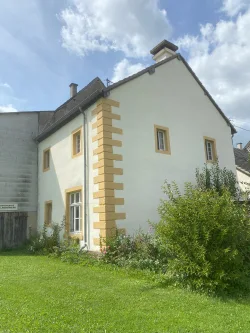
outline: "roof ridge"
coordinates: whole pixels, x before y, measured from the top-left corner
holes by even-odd
[[[96,77],[92,80],[85,86],[80,90],[77,93],[77,94],[71,97],[67,100],[61,105],[56,109],[54,111],[55,113],[68,103],[75,98],[77,98],[75,97],[86,89],[90,87],[93,84],[98,81],[99,81],[103,84],[104,88],[105,86],[102,81],[99,77]]]

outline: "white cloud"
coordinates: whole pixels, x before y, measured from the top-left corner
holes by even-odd
[[[10,105],[4,105],[6,106],[2,105],[2,107],[0,104],[0,113],[9,112],[15,112],[19,111],[15,108],[14,108],[12,104],[8,104]]]
[[[86,55],[89,51],[99,51],[106,52],[110,50],[121,51],[127,56],[134,57],[143,57],[149,55],[149,50],[163,39],[169,37],[171,30],[166,11],[159,7],[159,0],[88,0],[70,0],[72,5],[61,12],[59,16],[63,23],[61,34],[63,47],[76,54],[82,56]]]
[[[0,83],[0,87],[8,89],[12,89],[10,85],[9,84],[5,82],[6,83]]]
[[[221,10],[227,14],[227,15],[232,17],[236,15],[241,11],[245,9],[246,9],[250,2],[249,0],[223,0],[223,2]]]
[[[187,35],[175,42],[184,50],[187,51],[190,65],[226,114],[231,118],[237,119],[238,123],[250,123],[250,68],[249,64],[250,54],[250,41],[249,37],[250,25],[250,3],[247,9],[244,13],[239,14],[235,19],[231,19],[220,21],[216,25],[208,24],[201,26],[200,33],[198,36]]]
[[[123,59],[123,60],[116,64],[114,68],[114,71],[113,76],[111,80],[112,82],[116,82],[124,78],[132,75],[138,72],[146,67],[146,66],[141,63],[132,64],[132,63],[127,60],[129,59]]]

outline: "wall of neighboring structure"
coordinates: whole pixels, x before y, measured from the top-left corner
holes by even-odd
[[[241,170],[238,168],[236,168],[237,179],[239,184],[240,189],[244,192],[248,191],[249,193],[250,189],[250,174],[244,171],[245,170]]]
[[[35,230],[36,226],[37,196],[37,146],[34,139],[38,133],[38,112],[25,112],[23,113],[1,113],[0,116],[0,203],[17,203],[19,212],[28,212],[28,226]]]
[[[149,220],[156,223],[159,219],[157,208],[161,198],[165,198],[161,188],[165,180],[178,182],[182,190],[184,181],[195,182],[195,168],[203,168],[205,161],[204,136],[215,139],[220,165],[235,171],[235,166],[231,135],[231,129],[190,73],[181,61],[175,59],[155,69],[155,73],[151,75],[145,74],[111,91],[109,98],[116,101],[120,102],[120,107],[112,111],[120,116],[121,120],[113,120],[113,126],[123,129],[123,136],[113,133],[113,140],[122,140],[122,147],[113,147],[113,153],[123,155],[123,161],[115,161],[115,168],[123,168],[123,175],[115,175],[115,182],[124,183],[124,190],[116,191],[115,195],[125,199],[124,206],[116,206],[116,212],[126,212],[126,220],[117,220],[118,227],[126,229],[127,233],[132,233],[140,227],[147,231]],[[160,154],[155,151],[155,142],[154,125],[169,127],[171,154]]]

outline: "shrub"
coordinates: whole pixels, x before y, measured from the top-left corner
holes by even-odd
[[[79,242],[76,241],[71,239],[63,242],[58,246],[53,248],[53,253],[50,254],[50,257],[59,258],[62,262],[66,262],[72,264],[79,264],[83,266],[90,265],[92,266],[98,264],[98,259],[96,255],[86,251],[82,251],[79,246]]]
[[[122,267],[129,267],[142,270],[149,270],[155,272],[165,272],[167,263],[167,257],[165,252],[164,247],[161,243],[159,238],[150,233],[145,233],[141,231],[132,236],[119,235],[117,231],[115,236],[107,239],[105,242],[104,247],[102,251],[102,260],[106,263],[110,263]]]
[[[229,192],[234,199],[239,199],[241,194],[238,184],[237,178],[234,172],[225,168],[221,169],[219,166],[218,160],[217,162],[210,165],[205,164],[204,168],[202,170],[196,169],[196,179],[198,188],[203,191],[212,189],[216,191],[221,195],[226,188]]]
[[[61,225],[57,224],[52,224],[51,229],[51,231],[48,231],[48,227],[44,225],[42,232],[36,236],[30,238],[30,241],[28,247],[28,251],[32,253],[47,254],[53,252],[54,247],[58,247],[60,244],[60,234],[61,230],[65,227],[63,221]]]
[[[186,182],[185,186],[184,194],[180,195],[179,189],[175,183],[170,184],[166,183],[164,189],[169,199],[161,202],[159,209],[161,219],[159,223],[156,227],[156,235],[160,238],[162,243],[166,243],[168,252],[170,255],[168,267],[168,273],[174,280],[192,288],[212,292],[231,289],[238,286],[242,286],[245,279],[248,275],[249,267],[249,259],[250,239],[248,210],[246,206],[235,203],[232,199],[231,193],[224,188],[220,193],[214,189],[203,191]]]

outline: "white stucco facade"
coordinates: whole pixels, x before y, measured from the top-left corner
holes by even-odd
[[[114,160],[114,169],[123,171],[119,174],[114,173],[113,185],[106,182],[103,186],[124,186],[118,190],[114,189],[114,200],[124,200],[124,204],[115,205],[115,212],[109,207],[99,207],[99,199],[93,199],[100,189],[94,180],[98,175],[98,168],[92,166],[98,162],[98,156],[94,154],[94,150],[100,147],[102,139],[96,141],[97,131],[95,127],[99,116],[92,112],[97,106],[96,102],[85,111],[87,124],[83,130],[88,132],[86,171],[87,175],[86,192],[86,199],[87,208],[86,215],[88,227],[86,231],[89,250],[98,250],[97,240],[101,234],[96,226],[99,222],[101,216],[105,215],[105,222],[101,222],[104,226],[110,215],[118,213],[119,217],[125,213],[126,217],[122,220],[116,219],[116,224],[119,229],[125,229],[127,234],[131,234],[140,228],[147,231],[149,227],[148,220],[155,222],[160,221],[157,210],[161,198],[165,197],[161,189],[165,180],[169,182],[176,181],[182,190],[184,182],[188,181],[195,182],[195,169],[203,167],[206,161],[204,143],[204,136],[214,139],[216,143],[216,149],[220,165],[236,172],[231,135],[231,128],[182,62],[176,58],[155,68],[155,72],[151,75],[146,73],[111,90],[108,99],[120,105],[112,108],[112,113],[118,115],[112,119],[113,130],[111,140],[122,140],[122,146],[114,144],[112,148],[112,153],[122,156],[122,161]],[[84,125],[82,113],[39,143],[38,154],[38,223],[40,231],[44,223],[44,205],[46,201],[53,201],[52,221],[59,224],[62,220],[66,209],[65,190],[80,186],[84,187],[84,154],[72,159],[72,132]],[[171,154],[162,154],[155,151],[155,125],[168,128],[169,132]],[[50,170],[43,172],[43,151],[50,147],[51,157],[51,163]],[[94,213],[94,208],[103,209],[102,214]],[[82,228],[85,213],[82,208]],[[104,160],[104,166],[112,162]],[[110,133],[102,133],[103,137]]]
[[[92,129],[93,117],[91,113],[95,106],[95,104],[85,111],[86,117],[86,121],[85,130],[87,130],[88,141],[87,152],[87,166],[86,170],[87,174],[87,184],[86,189],[87,197],[84,198],[84,154],[72,159],[72,132],[81,127],[83,128],[82,143],[82,148],[84,144],[84,124],[83,115],[81,114],[76,117],[40,143],[38,147],[38,228],[41,232],[44,224],[45,214],[44,206],[46,201],[52,201],[52,222],[59,224],[62,222],[66,211],[66,191],[82,185],[82,219],[81,223],[82,235],[84,231],[84,200],[86,200],[87,206],[87,223],[88,227],[86,231],[89,249],[93,250],[97,249],[93,242],[93,238],[98,238],[99,234],[98,230],[93,229],[93,224],[98,217],[97,214],[93,214],[93,207],[98,205],[98,200],[93,199],[93,193],[98,190],[97,185],[95,185],[93,180],[95,175],[97,175],[97,171],[92,169],[93,163],[97,162],[97,157],[93,155],[93,151],[96,147],[96,143],[92,143]],[[43,172],[43,151],[50,147],[50,170]],[[81,245],[85,244],[82,240]]]
[[[44,206],[46,201],[52,201],[52,221],[55,223],[60,223],[63,219],[65,212],[65,190],[71,188],[78,186],[83,186],[83,167],[84,169],[83,155],[81,155],[76,158],[72,158],[72,132],[83,125],[83,119],[82,115],[80,115],[41,142],[38,147],[38,225],[40,229],[43,227],[44,221]],[[43,150],[50,148],[50,169],[44,173],[43,169]]]
[[[245,192],[249,192],[250,190],[250,173],[237,167],[236,170],[237,178],[239,186],[241,190],[241,191]]]
[[[116,182],[122,181],[124,185],[124,191],[119,191],[119,195],[125,199],[125,207],[117,207],[118,211],[126,211],[126,220],[118,222],[118,226],[126,228],[127,233],[132,233],[139,228],[148,229],[148,220],[156,223],[159,219],[157,208],[163,195],[161,188],[165,181],[176,181],[182,188],[185,181],[195,181],[195,168],[203,168],[205,161],[204,136],[212,138],[216,140],[217,153],[221,167],[227,167],[235,172],[235,166],[230,126],[226,122],[182,62],[176,59],[156,68],[155,73],[151,75],[147,73],[112,90],[109,98],[120,102],[120,108],[114,111],[121,115],[121,120],[116,124],[123,129],[123,147],[114,147],[114,152],[123,154],[123,162],[116,162],[116,167],[122,167],[124,171],[123,176],[116,176]],[[156,153],[155,148],[154,125],[169,127],[171,155]],[[113,135],[116,140],[119,136]]]

